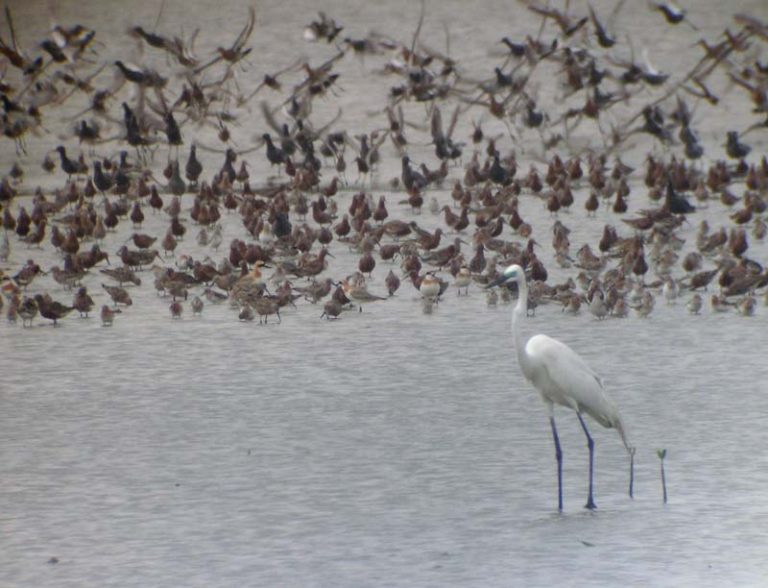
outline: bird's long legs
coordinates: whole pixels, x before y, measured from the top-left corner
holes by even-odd
[[[596,509],[596,505],[593,498],[593,474],[594,452],[594,442],[580,413],[577,413],[582,428],[587,438],[587,442],[589,451],[589,486],[588,499],[585,508],[592,510]]]
[[[558,435],[555,422],[554,417],[550,416],[551,427],[555,446],[557,465],[558,489],[558,509],[561,513],[563,509],[562,475],[562,452]]]

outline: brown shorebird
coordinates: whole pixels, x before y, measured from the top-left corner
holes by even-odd
[[[191,305],[192,311],[194,315],[201,315],[204,307],[204,304],[202,300],[199,296],[195,296],[191,301]]]
[[[692,291],[701,288],[706,289],[709,284],[719,272],[718,268],[713,270],[708,270],[699,272],[690,277],[689,287]]]
[[[276,314],[279,324],[281,321],[278,302],[267,296],[262,295],[252,300],[250,304],[259,316],[259,323],[262,324],[262,317],[264,324],[267,324],[269,315]]]
[[[172,319],[181,319],[183,311],[183,305],[181,302],[174,299],[170,305],[169,308],[171,315]]]
[[[389,296],[393,296],[400,286],[400,279],[391,269],[385,279],[385,284],[386,284]]]
[[[160,257],[159,252],[155,249],[129,250],[127,246],[123,245],[117,252],[124,264],[132,268],[141,268],[142,266],[151,264],[155,259]]]
[[[401,220],[394,219],[386,222],[382,225],[384,233],[395,239],[409,235],[412,231],[411,225]]]
[[[112,309],[107,305],[103,305],[101,309],[100,316],[102,322],[102,326],[112,326],[114,319],[115,314],[123,312],[119,309]]]
[[[135,285],[140,286],[142,282],[140,278],[135,273],[131,268],[126,265],[115,268],[105,268],[100,270],[100,272],[118,282],[120,286],[129,282]]]
[[[93,299],[91,297],[87,292],[87,287],[82,287],[77,291],[72,304],[73,308],[78,311],[81,317],[87,318],[89,312],[93,309],[94,305]]]
[[[315,276],[323,272],[327,267],[327,262],[326,257],[329,256],[333,257],[324,246],[316,256],[303,256],[299,261],[295,273],[300,277],[310,277]]]
[[[442,267],[448,264],[455,257],[460,253],[461,245],[464,241],[457,237],[452,244],[440,249],[430,252],[428,255],[422,256],[422,260],[438,267]]]
[[[22,317],[22,326],[26,327],[28,322],[30,327],[32,326],[32,322],[38,313],[38,305],[34,298],[24,297],[24,298],[19,305],[17,310],[18,316]]]
[[[324,304],[324,309],[322,314],[320,318],[325,318],[329,320],[337,319],[341,313],[343,309],[342,304],[335,300],[331,299]]]
[[[330,294],[331,289],[333,282],[331,278],[327,278],[321,282],[313,281],[309,286],[303,287],[293,287],[296,291],[303,295],[305,299],[314,304],[326,296]]]
[[[385,298],[371,294],[362,282],[358,281],[351,281],[349,277],[341,281],[341,284],[344,294],[351,300],[359,303],[359,312],[362,312],[362,304],[381,300],[385,300]]]
[[[136,247],[140,249],[147,249],[152,246],[157,239],[157,237],[141,233],[133,233],[130,238],[133,242]]]
[[[103,283],[102,286],[107,292],[113,301],[115,306],[122,304],[126,306],[132,305],[132,301],[130,296],[124,288],[115,286],[109,286]]]

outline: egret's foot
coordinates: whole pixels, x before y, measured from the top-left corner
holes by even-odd
[[[591,497],[590,497],[585,505],[585,508],[591,510],[596,510],[597,508],[596,504],[595,503]]]

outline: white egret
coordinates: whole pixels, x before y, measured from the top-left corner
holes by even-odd
[[[562,476],[562,452],[554,418],[554,404],[564,406],[575,411],[586,437],[589,450],[589,492],[586,508],[596,509],[593,494],[594,443],[581,413],[588,414],[604,427],[616,429],[630,456],[630,471],[629,496],[633,496],[634,447],[630,446],[622,419],[616,406],[607,393],[601,380],[578,354],[562,342],[542,334],[534,335],[524,342],[519,323],[526,314],[528,287],[523,269],[517,265],[509,265],[487,288],[513,281],[517,284],[519,297],[512,316],[512,329],[518,362],[525,377],[539,393],[547,407],[556,451],[558,483],[558,510],[563,510]]]

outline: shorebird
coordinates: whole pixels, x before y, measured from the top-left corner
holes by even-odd
[[[464,294],[468,296],[468,289],[472,281],[472,276],[469,267],[462,265],[459,270],[454,279],[454,285],[457,289],[457,295],[460,296],[462,288],[464,289]]]
[[[527,280],[522,268],[514,264],[509,266],[488,287],[498,286],[510,282],[516,283],[518,291],[518,301],[512,313],[512,330],[518,363],[523,374],[538,392],[546,405],[556,451],[558,486],[558,510],[563,511],[562,470],[562,453],[554,417],[554,405],[564,406],[576,412],[579,422],[586,437],[589,451],[589,489],[586,508],[593,510],[596,506],[593,496],[593,477],[594,443],[582,414],[586,413],[604,427],[616,429],[630,457],[629,497],[633,496],[633,470],[635,449],[629,443],[624,423],[616,405],[606,391],[602,381],[578,354],[562,342],[542,334],[534,335],[525,341],[520,329],[521,320],[527,313],[528,287]]]
[[[679,289],[678,285],[675,281],[671,276],[667,276],[664,281],[663,291],[663,295],[667,304],[672,305],[674,304],[679,294]]]
[[[362,312],[362,304],[376,301],[385,300],[385,298],[370,293],[362,282],[358,280],[352,281],[349,276],[340,282],[344,293],[349,299],[358,303],[359,312]]]
[[[267,296],[262,295],[257,297],[251,301],[251,305],[259,316],[259,323],[262,324],[262,318],[265,325],[268,321],[268,316],[275,314],[280,324],[281,318],[279,310],[279,306],[278,302]]]
[[[386,284],[389,296],[393,296],[400,286],[400,279],[390,268],[390,270],[385,279],[385,284]]]
[[[734,305],[733,303],[729,302],[723,297],[718,296],[713,294],[710,299],[710,304],[712,312],[721,313],[729,311]]]
[[[204,304],[202,300],[199,296],[195,296],[191,301],[191,305],[192,311],[194,315],[201,315],[204,307]]]
[[[306,300],[314,304],[326,296],[330,294],[331,288],[334,283],[331,278],[326,278],[320,282],[314,281],[308,286],[304,287],[293,287],[296,291],[303,295]]]
[[[183,312],[183,304],[179,301],[173,300],[169,307],[172,319],[181,319]]]
[[[126,306],[132,305],[132,301],[130,296],[126,290],[123,287],[109,286],[103,283],[102,286],[106,291],[110,297],[113,301],[115,306],[122,304]]]
[[[18,307],[17,312],[22,319],[22,327],[32,326],[33,319],[38,315],[38,304],[34,298],[24,297]]]
[[[329,320],[337,319],[341,313],[343,309],[342,305],[338,301],[331,299],[324,304],[324,308],[320,318],[325,318]]]
[[[756,298],[751,293],[740,300],[737,304],[737,309],[739,313],[743,316],[752,316],[754,315],[757,303]]]
[[[88,313],[94,308],[94,301],[88,293],[86,287],[80,287],[73,300],[72,307],[79,312],[80,316],[86,318],[88,317]]]
[[[729,157],[733,159],[744,159],[751,151],[751,147],[745,144],[740,142],[738,132],[734,131],[730,131],[727,133],[726,152]]]
[[[700,312],[703,305],[703,299],[701,295],[695,292],[689,301],[686,306],[690,314],[698,315]]]
[[[103,305],[101,309],[100,316],[102,322],[102,326],[112,326],[113,324],[115,315],[122,312],[120,309],[113,309],[107,305]]]
[[[99,272],[117,281],[120,286],[126,283],[131,283],[137,286],[142,284],[141,280],[131,268],[126,265],[114,268],[103,268]]]
[[[47,295],[36,294],[34,298],[37,304],[39,312],[42,317],[53,321],[53,326],[56,327],[59,319],[63,318],[73,310],[73,307],[69,307],[57,301],[53,300]]]
[[[590,313],[599,320],[604,319],[609,313],[609,309],[605,302],[605,298],[602,291],[598,289],[593,294],[589,307]]]
[[[428,272],[421,280],[418,288],[422,298],[428,299],[434,302],[437,302],[441,293],[441,281],[437,278],[433,272]]]

